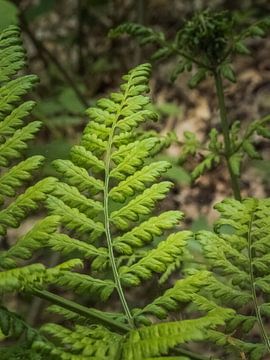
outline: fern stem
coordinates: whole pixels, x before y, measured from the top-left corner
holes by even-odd
[[[91,320],[94,320],[120,333],[125,333],[130,331],[130,327],[124,324],[112,319],[108,317],[102,313],[94,309],[90,309],[75,302],[66,299],[62,297],[49,292],[50,291],[42,290],[35,289],[30,292],[34,295],[38,297],[46,300],[54,304],[56,304],[62,307],[74,312]]]
[[[122,287],[118,271],[114,254],[110,228],[109,212],[108,199],[109,189],[110,169],[111,153],[113,137],[115,128],[115,125],[119,115],[116,115],[116,119],[114,124],[113,124],[109,139],[108,144],[105,161],[105,175],[104,198],[104,218],[105,232],[107,241],[109,257],[114,279],[115,285],[123,308],[129,324],[134,329],[134,323],[133,318],[129,309]]]
[[[261,315],[257,298],[256,291],[255,281],[253,269],[253,262],[252,260],[254,256],[254,252],[252,248],[252,240],[251,235],[252,225],[254,216],[253,213],[249,224],[248,237],[248,249],[249,265],[249,269],[251,285],[251,289],[254,307],[258,323],[260,329],[261,335],[265,343],[265,344],[269,354],[270,352],[270,341],[269,341],[267,333],[264,327],[263,321]]]
[[[230,158],[232,155],[231,143],[229,131],[229,127],[225,102],[224,92],[222,80],[219,70],[213,72],[215,80],[215,84],[219,107],[220,112],[220,116],[222,131],[224,139],[225,156],[230,176],[233,193],[235,199],[241,201],[241,196],[238,178],[235,174],[230,163]]]
[[[186,349],[185,349],[178,347],[177,347],[174,352],[180,355],[188,356],[190,359],[195,360],[218,360],[217,358],[213,358],[211,355],[210,357],[195,353]]]

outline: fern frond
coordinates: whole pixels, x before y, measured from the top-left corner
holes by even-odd
[[[160,319],[166,318],[170,311],[176,311],[182,305],[194,300],[194,294],[198,293],[201,289],[207,285],[209,281],[208,280],[211,274],[206,271],[201,271],[184,279],[176,281],[173,287],[166,290],[164,294],[157,298],[151,303],[147,305],[142,309],[136,309],[136,316],[140,316],[144,314],[150,314],[155,316]]]
[[[36,121],[29,124],[23,128],[16,131],[13,136],[7,139],[6,142],[0,145],[0,166],[7,167],[12,159],[16,159],[22,156],[22,151],[27,148],[26,141],[31,140],[34,136],[35,133],[40,129],[41,123]]]
[[[122,235],[115,238],[113,243],[114,249],[120,253],[128,254],[132,254],[134,248],[141,247],[145,245],[153,240],[154,236],[160,236],[164,231],[172,228],[179,223],[179,221],[183,218],[183,214],[179,211],[167,211],[155,217],[152,217],[148,220],[142,223],[128,232]]]
[[[86,169],[90,169],[94,171],[95,172],[99,172],[104,170],[104,166],[103,162],[96,157],[92,152],[85,149],[85,147],[81,146],[74,146],[71,150],[71,156],[72,160],[76,165],[84,167]]]
[[[36,348],[48,355],[64,359],[145,359],[155,356],[167,355],[178,344],[207,337],[207,329],[213,329],[224,322],[233,312],[210,302],[206,303],[197,293],[209,283],[205,279],[207,272],[199,273],[188,279],[180,280],[180,284],[167,291],[156,300],[140,309],[132,309],[125,292],[127,287],[136,286],[158,274],[163,280],[181,266],[187,252],[186,245],[192,234],[188,231],[172,232],[184,215],[178,211],[169,211],[151,216],[157,202],[165,198],[173,183],[166,181],[158,182],[158,178],[168,170],[169,164],[164,161],[152,161],[154,156],[171,141],[154,132],[141,132],[138,128],[140,124],[148,120],[154,120],[158,117],[149,107],[150,99],[144,94],[148,89],[150,64],[143,64],[132,70],[125,76],[119,92],[115,92],[107,99],[98,100],[95,107],[87,110],[90,121],[83,133],[80,143],[71,149],[70,160],[58,160],[53,163],[60,177],[47,201],[47,207],[52,215],[59,217],[65,232],[70,231],[76,234],[75,239],[66,234],[54,234],[48,238],[48,246],[69,257],[77,256],[86,262],[86,268],[90,268],[90,274],[58,269],[47,269],[45,280],[48,284],[54,284],[79,294],[96,295],[105,301],[112,295],[118,294],[122,312],[106,313],[108,317],[132,330],[124,336],[116,335],[108,330],[100,332],[102,339],[98,337],[100,327],[80,327],[72,309],[68,307],[64,310],[54,306],[53,311],[78,324],[71,329],[51,324],[43,328],[48,335],[51,341],[40,341],[35,344]],[[195,320],[164,323],[142,327],[142,324],[151,324],[151,317],[164,318],[169,316],[169,311],[177,311],[183,301],[186,305],[194,301],[203,315]],[[97,324],[98,320],[91,319],[92,323]],[[80,317],[79,323],[83,324],[84,319]],[[135,331],[135,323],[139,327]]]
[[[59,251],[65,255],[69,255],[76,252],[81,254],[86,259],[92,258],[97,256],[101,256],[105,257],[108,256],[105,248],[101,247],[97,248],[91,244],[72,238],[65,234],[56,234],[49,239],[48,244],[54,251]]]
[[[92,193],[90,194],[96,193],[103,190],[105,184],[99,179],[97,179],[89,175],[87,171],[83,168],[74,165],[71,161],[67,160],[54,160],[53,165],[59,174],[61,174],[63,179],[70,185],[77,187],[79,191],[86,191]]]
[[[89,275],[71,272],[64,271],[60,273],[60,276],[55,279],[54,283],[61,286],[65,289],[69,289],[73,290],[76,294],[89,294],[93,295],[95,294],[99,296],[103,302],[104,301],[108,300],[113,291],[115,286],[113,281],[109,280],[103,280],[94,278]]]
[[[62,359],[101,359],[108,360],[116,358],[119,350],[119,346],[121,339],[119,335],[111,332],[101,326],[93,326],[87,327],[79,325],[75,326],[75,328],[71,330],[55,324],[46,324],[40,329],[45,333],[57,339],[58,342],[62,345],[66,352],[70,354],[70,357],[61,357],[61,352],[60,348],[58,353]],[[34,346],[41,346],[41,344],[37,344]]]
[[[117,37],[123,34],[127,34],[136,37],[141,45],[144,45],[148,43],[160,43],[160,41],[164,41],[164,37],[163,33],[160,32],[156,32],[150,28],[148,28],[142,25],[134,23],[126,23],[120,25],[114,29],[110,30],[109,35],[112,37]]]
[[[59,217],[55,216],[48,216],[35,224],[32,229],[23,236],[17,240],[16,244],[14,245],[1,256],[0,252],[0,267],[8,258],[15,259],[28,259],[32,256],[33,252],[40,248],[48,246],[51,236],[55,233],[59,224]]]
[[[61,217],[63,223],[70,229],[74,230],[80,234],[91,234],[91,239],[95,240],[98,237],[104,232],[104,225],[100,222],[96,222],[88,217],[83,213],[82,213],[76,208],[71,208],[59,199],[53,196],[49,195],[47,201],[47,206],[49,210],[50,210],[52,214],[57,215]]]
[[[168,182],[162,182],[157,184],[152,185],[151,188],[146,189],[142,194],[131,200],[128,204],[124,206],[120,209],[113,212],[110,217],[112,222],[119,228],[125,230],[129,225],[130,221],[137,221],[140,215],[147,215],[151,212],[154,207],[156,202],[164,198],[172,186],[172,183]]]
[[[32,327],[24,321],[24,319],[15,313],[10,311],[1,305],[0,310],[0,330],[1,338],[3,334],[4,338],[9,341],[15,340],[18,342],[10,346],[1,346],[1,360],[19,359],[32,360],[40,360],[42,359],[38,353],[33,349],[33,345],[35,342],[44,341],[45,339],[41,336],[40,332]]]
[[[35,104],[33,101],[27,101],[16,108],[12,110],[12,112],[8,115],[1,121],[0,126],[0,135],[3,136],[9,136],[13,134],[17,128],[19,128],[24,124],[23,119],[28,115],[29,115]]]
[[[15,228],[18,227],[22,219],[23,219],[32,211],[38,208],[40,202],[45,200],[46,194],[52,190],[54,186],[55,182],[55,178],[49,178],[42,180],[26,190],[25,193],[21,194],[18,198],[5,209],[0,212],[0,234],[4,235],[6,233],[7,227],[11,227]]]
[[[174,348],[176,346],[191,341],[199,341],[205,338],[207,331],[209,327],[220,325],[224,323],[224,319],[217,314],[213,314],[208,316],[202,317],[199,319],[160,323],[140,328],[140,329],[131,331],[129,337],[128,337],[123,349],[123,358],[127,360],[131,360],[135,359],[140,360],[146,359],[150,357],[158,356],[168,354],[169,350]]]
[[[220,334],[220,342],[231,348],[233,344],[243,352],[249,353],[250,359],[260,359],[263,353],[270,354],[270,345],[262,309],[268,298],[269,264],[268,252],[270,203],[269,199],[260,200],[248,198],[241,202],[231,199],[227,199],[216,205],[216,209],[220,212],[221,216],[215,225],[215,233],[204,231],[198,233],[197,238],[202,246],[204,254],[215,277],[215,281],[209,281],[207,291],[218,304],[230,306],[237,310],[237,315],[230,319],[226,324],[225,334]],[[261,338],[261,343],[249,345],[249,334],[255,326],[258,326]],[[239,329],[246,335],[239,338],[231,339],[229,335]],[[244,309],[249,306],[253,311],[247,314]],[[219,345],[219,333],[215,333],[215,340]]]
[[[150,152],[158,142],[158,138],[149,138],[129,144],[120,146],[120,148],[113,153],[112,157],[112,161],[117,165],[111,172],[111,176],[116,179],[121,180],[125,179],[125,175],[133,175],[137,168],[143,165],[144,161],[150,154]]]
[[[67,204],[72,208],[77,208],[81,212],[90,217],[94,216],[103,211],[103,206],[101,202],[90,199],[81,194],[76,187],[63,183],[58,182],[55,188],[52,193],[56,197],[60,199]]]
[[[2,174],[0,178],[0,194],[4,196],[13,197],[16,195],[16,190],[32,177],[32,172],[37,169],[42,165],[43,161],[43,157],[39,156],[33,156],[21,162]]]
[[[0,34],[0,67],[1,71],[0,78],[0,84],[9,80],[11,76],[15,75],[17,71],[21,69],[24,65],[25,61],[25,56],[24,51],[21,45],[20,35],[19,30],[16,26],[11,26],[6,29]]]
[[[120,202],[124,202],[127,197],[134,195],[135,192],[143,190],[145,188],[145,184],[154,182],[157,178],[161,176],[162,173],[167,171],[170,166],[169,162],[163,161],[159,161],[146,166],[143,169],[136,172],[135,173],[119,183],[118,185],[114,187],[110,190],[109,195],[114,201]]]
[[[141,259],[136,263],[130,266],[131,267],[126,266],[120,267],[119,271],[121,279],[125,285],[133,286],[140,284],[142,280],[145,280],[151,278],[153,272],[160,273],[164,272],[169,264],[173,263],[177,258],[180,258],[183,253],[187,240],[193,235],[188,231],[183,231],[178,233],[170,235],[166,240],[161,242],[156,249],[151,250]]]
[[[36,76],[34,75],[24,75],[26,76],[15,78],[17,79],[11,80],[0,88],[0,117],[2,117],[4,113],[9,112],[7,111],[12,111],[13,109],[14,104],[20,100],[22,96],[26,94],[29,90],[31,90],[33,86],[37,81],[38,80]]]
[[[33,285],[33,283],[40,280],[44,275],[45,267],[41,264],[32,264],[27,266],[23,267],[16,268],[0,272],[0,292],[12,292],[25,289]]]

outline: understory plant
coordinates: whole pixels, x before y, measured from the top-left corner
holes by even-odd
[[[229,11],[213,12],[209,10],[199,12],[185,22],[181,28],[177,31],[173,40],[166,39],[165,33],[134,23],[124,23],[109,32],[111,37],[117,37],[123,34],[131,35],[139,41],[140,45],[153,44],[157,49],[152,56],[152,61],[175,58],[175,64],[171,76],[173,82],[178,76],[185,72],[191,72],[191,77],[188,83],[191,89],[195,88],[208,77],[213,77],[220,115],[221,135],[218,128],[212,128],[206,141],[200,142],[194,133],[188,131],[184,132],[184,142],[182,143],[179,163],[183,164],[192,156],[199,154],[202,159],[191,173],[191,179],[194,181],[208,170],[212,170],[224,161],[229,173],[233,197],[241,201],[240,181],[241,173],[241,166],[246,156],[252,159],[262,159],[256,148],[256,140],[258,136],[269,139],[270,133],[268,125],[270,120],[269,115],[261,119],[255,120],[246,125],[235,119],[228,119],[224,93],[224,80],[235,83],[237,78],[233,68],[233,62],[235,55],[250,55],[250,51],[246,44],[248,39],[265,36],[270,26],[269,16],[262,20],[246,25],[239,16]]]
[[[177,210],[161,210],[173,184],[165,179],[170,165],[167,161],[157,160],[156,156],[170,143],[170,138],[143,129],[144,124],[158,120],[147,94],[151,67],[148,63],[137,66],[125,75],[119,90],[102,99],[86,111],[89,121],[78,144],[74,145],[67,160],[57,159],[52,164],[58,176],[43,179],[33,185],[29,185],[33,173],[41,166],[43,160],[39,155],[17,162],[40,126],[39,122],[24,123],[34,104],[28,101],[22,103],[22,98],[36,81],[35,77],[18,75],[24,64],[24,56],[17,27],[9,27],[0,35],[0,151],[2,208],[0,214],[1,239],[7,246],[0,254],[0,282],[1,300],[0,315],[1,359],[128,360],[248,359],[252,360],[267,359],[270,353],[268,329],[269,301],[269,199],[240,199],[226,199],[215,206],[221,215],[212,231],[201,231],[195,234],[178,226],[184,214]],[[24,298],[38,297],[48,301],[49,321],[35,329],[23,317],[23,312],[12,311],[9,301],[13,292]],[[10,243],[6,234],[9,229],[18,227],[32,211],[39,208],[40,220],[26,233]],[[58,255],[58,265],[50,268],[44,260],[42,264],[36,263],[35,256],[41,253]],[[204,263],[191,255],[187,244],[195,239],[201,246]],[[266,135],[265,122],[260,122],[259,126]],[[223,156],[231,163],[232,153]],[[154,287],[151,298],[146,291]]]

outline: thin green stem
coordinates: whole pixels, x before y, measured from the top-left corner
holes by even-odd
[[[211,357],[213,356],[206,356],[196,353],[193,352],[189,350],[179,347],[178,346],[175,350],[176,353],[180,355],[184,355],[189,357],[190,359],[195,360],[219,360],[216,358]]]
[[[30,292],[34,295],[38,297],[46,300],[54,304],[56,304],[64,308],[74,312],[91,320],[96,321],[120,333],[125,333],[130,331],[130,327],[118,321],[112,319],[108,317],[103,313],[98,311],[94,309],[90,309],[75,302],[66,299],[62,297],[49,292],[50,291],[42,290],[35,289]]]
[[[251,234],[252,230],[252,226],[254,215],[252,215],[249,225],[248,234],[248,248],[249,266],[249,270],[251,286],[251,290],[254,308],[255,310],[256,316],[262,337],[265,343],[265,344],[269,354],[270,352],[270,341],[269,341],[267,333],[264,327],[263,321],[261,315],[259,306],[256,293],[255,277],[254,276],[253,265],[254,251],[252,248],[252,238]]]
[[[104,220],[105,230],[108,248],[110,262],[112,269],[115,284],[120,300],[128,321],[129,325],[134,329],[134,323],[133,318],[129,309],[122,287],[117,267],[113,249],[113,245],[111,236],[110,227],[109,211],[108,200],[109,188],[110,172],[111,152],[113,139],[116,123],[118,119],[118,115],[116,115],[115,123],[113,124],[108,142],[107,152],[105,160],[105,175],[104,198]]]
[[[198,60],[197,60],[190,55],[184,52],[173,46],[173,49],[175,49],[176,53],[200,67],[203,68],[210,70],[209,66],[206,64]]]
[[[218,69],[217,71],[214,72],[215,83],[220,113],[220,118],[221,124],[224,140],[224,146],[225,156],[230,175],[232,188],[235,199],[241,201],[241,196],[238,177],[235,174],[230,163],[230,158],[232,155],[231,143],[229,131],[229,126],[227,117],[227,113],[225,103],[224,92],[221,75]]]

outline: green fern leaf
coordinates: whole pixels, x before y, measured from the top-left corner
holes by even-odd
[[[136,263],[130,266],[131,267],[126,266],[120,267],[119,272],[122,280],[125,285],[133,286],[141,283],[141,280],[145,280],[151,278],[153,272],[160,273],[164,272],[168,265],[172,263],[183,254],[183,248],[185,247],[187,240],[191,237],[191,233],[188,231],[183,231],[178,233],[170,235],[167,239],[159,244],[157,248],[151,250],[141,259]]]
[[[55,216],[49,216],[36,223],[30,231],[29,231],[23,236],[17,240],[16,244],[12,246],[9,250],[4,253],[2,258],[0,252],[0,266],[2,261],[6,261],[6,258],[28,259],[32,256],[33,252],[42,247],[47,246],[52,234],[55,233],[59,223],[59,217]]]
[[[162,183],[152,185],[152,187],[146,190],[135,198],[133,199],[126,205],[120,209],[113,212],[110,217],[112,222],[119,228],[125,230],[129,225],[130,221],[137,221],[140,215],[148,215],[151,211],[157,201],[163,199],[166,195],[170,189],[173,183],[167,182],[160,182]]]
[[[269,227],[268,221],[270,213],[270,203],[269,199],[258,200],[249,198],[241,202],[231,199],[227,199],[216,205],[216,209],[220,212],[221,216],[215,225],[215,234],[204,230],[198,233],[197,238],[201,244],[206,258],[215,277],[215,281],[210,281],[207,290],[217,303],[232,306],[237,310],[237,315],[228,320],[224,334],[214,332],[213,340],[219,344],[223,344],[234,350],[238,349],[244,353],[248,353],[251,359],[261,359],[263,353],[270,353],[270,345],[266,327],[261,312],[267,300],[267,295],[269,291],[269,266],[268,243],[269,237],[268,233]],[[230,334],[239,330],[248,334],[252,332],[257,323],[260,332],[261,342],[250,345],[248,336],[231,339]],[[246,314],[244,309],[249,306],[254,310]]]
[[[104,231],[104,227],[102,223],[96,222],[89,218],[84,214],[80,212],[77,208],[71,208],[64,203],[64,202],[53,196],[48,196],[47,202],[47,206],[49,210],[50,210],[52,214],[60,216],[62,221],[68,228],[72,229],[81,234],[91,234],[91,238],[94,240],[101,235]]]
[[[99,256],[107,257],[107,250],[101,247],[97,248],[92,245],[82,241],[72,238],[65,234],[56,234],[48,240],[48,245],[55,251],[59,251],[65,255],[69,255],[73,253],[77,252],[82,255],[83,258],[88,259],[93,258]]]
[[[7,167],[12,159],[16,159],[22,156],[22,151],[28,147],[25,142],[32,139],[35,133],[40,129],[41,123],[39,122],[32,122],[23,128],[16,131],[12,137],[8,139],[5,143],[0,145],[0,166]]]
[[[27,76],[20,77],[10,81],[5,85],[1,86],[0,91],[0,118],[5,113],[12,110],[15,103],[20,100],[22,96],[26,94],[29,90],[31,90],[33,86],[37,81],[38,80],[36,76],[34,75],[25,75]]]
[[[114,282],[110,280],[106,280],[96,279],[88,275],[64,271],[60,273],[60,276],[55,279],[54,283],[60,285],[65,289],[69,289],[73,290],[76,294],[96,294],[100,297],[102,301],[107,301],[113,291],[115,287]]]
[[[154,236],[159,236],[166,230],[173,228],[183,217],[183,213],[176,211],[169,211],[164,213],[163,213],[156,217],[152,217],[148,220],[142,223],[128,232],[114,239],[113,246],[119,253],[132,254],[134,248],[141,247],[153,240]]]
[[[45,200],[47,193],[51,191],[55,183],[55,178],[48,178],[38,182],[33,186],[29,188],[22,194],[12,203],[5,209],[0,212],[0,234],[4,235],[6,233],[7,227],[11,227],[15,228],[19,226],[20,222],[32,211],[38,208],[40,202]]]
[[[70,185],[77,187],[79,191],[87,191],[91,193],[91,194],[96,193],[103,190],[104,184],[100,179],[96,179],[88,174],[87,170],[84,169],[75,165],[69,160],[54,160],[53,165],[58,172],[62,175],[64,180]]]
[[[128,196],[134,195],[135,191],[140,191],[145,188],[145,184],[153,182],[164,172],[166,172],[170,166],[169,162],[163,161],[155,162],[147,166],[144,166],[143,169],[136,172],[135,173],[119,183],[119,184],[111,189],[109,195],[114,201],[120,202],[124,202]]]

